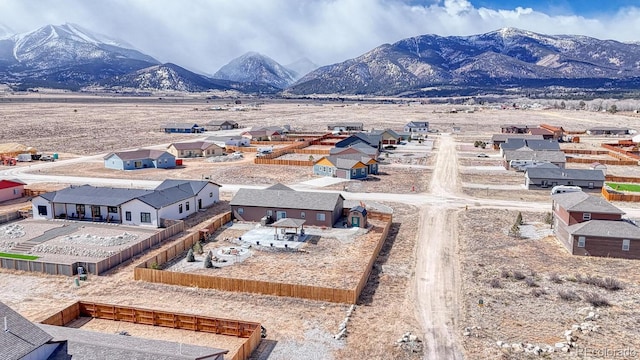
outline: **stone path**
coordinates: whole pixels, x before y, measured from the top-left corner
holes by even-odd
[[[79,223],[67,223],[62,226],[58,227],[45,231],[45,233],[39,236],[24,242],[19,243],[11,249],[12,252],[21,253],[29,253],[32,248],[44,242],[55,238],[61,236],[70,234],[74,232],[83,225]]]

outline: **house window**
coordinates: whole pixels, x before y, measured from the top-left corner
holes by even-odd
[[[317,213],[316,216],[316,220],[319,221],[323,221],[327,220],[325,218],[325,214],[323,213]]]
[[[237,210],[238,214],[242,215],[244,213],[244,209],[242,208],[238,208]]]
[[[591,220],[591,213],[583,213],[583,220],[586,221]]]
[[[185,203],[185,208],[187,212],[190,210],[190,203],[188,202]]]
[[[107,208],[108,213],[118,213],[118,209],[117,207],[109,206]]]
[[[273,215],[273,211],[271,210],[267,210],[266,213],[267,216],[271,216]]]
[[[213,197],[213,192],[210,192],[209,195],[210,198]]]
[[[132,217],[132,215],[130,211],[126,211],[125,213],[125,217],[126,221],[131,221]]]
[[[357,170],[355,169],[352,170],[352,175],[355,176],[356,176],[357,172]]]
[[[629,251],[630,247],[630,240],[628,239],[624,239],[622,245],[622,250],[625,251]]]
[[[301,212],[300,214],[300,218],[303,219],[307,218],[306,217],[306,216],[305,212]]]
[[[578,239],[578,245],[576,246],[583,248],[585,247],[586,239],[587,238],[583,236],[579,236]]]
[[[279,220],[287,217],[287,215],[285,211],[276,211],[276,219]]]
[[[180,203],[178,207],[179,213],[182,213],[183,211],[183,205],[181,204]]]
[[[141,218],[141,222],[144,223],[151,223],[151,214],[147,212],[144,212],[140,213]]]
[[[13,195],[17,195],[19,193],[18,189],[13,189]]]
[[[38,208],[38,214],[41,215],[46,216],[47,214],[47,206],[43,205],[39,205]]]
[[[76,204],[76,212],[78,215],[79,216],[83,216],[85,213],[85,205],[83,204]]]

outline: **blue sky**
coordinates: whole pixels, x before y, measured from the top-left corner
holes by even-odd
[[[385,43],[393,43],[405,38],[428,34],[465,36],[484,33],[507,27],[513,27],[544,34],[573,34],[611,40],[640,42],[640,0],[316,0],[192,0],[186,1],[164,0],[0,0],[0,37],[32,31],[47,24],[59,25],[69,22],[123,41],[163,62],[172,62],[198,72],[211,74],[233,59],[249,51],[262,53],[285,65],[305,57],[319,65],[328,65],[356,57]]]

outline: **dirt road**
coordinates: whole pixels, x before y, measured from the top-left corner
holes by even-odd
[[[455,212],[445,203],[435,203],[428,206],[421,207],[417,238],[417,261],[415,271],[416,299],[420,319],[423,325],[426,346],[425,359],[463,359],[456,338],[457,323],[459,308],[458,292],[460,282],[455,229]],[[431,195],[447,197],[456,194],[458,187],[457,157],[454,139],[444,133],[440,139],[437,160],[430,188]]]

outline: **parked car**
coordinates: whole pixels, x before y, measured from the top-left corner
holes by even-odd
[[[53,156],[49,155],[42,155],[40,158],[41,161],[54,161],[54,160]]]
[[[486,158],[490,157],[488,155],[484,153],[481,153],[477,155],[477,157],[482,158]]]

